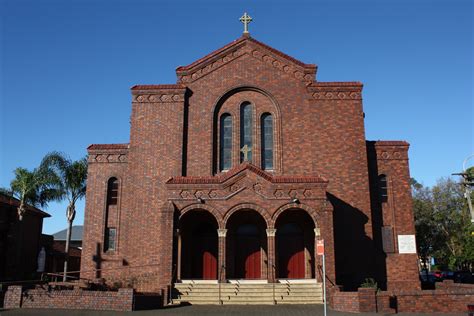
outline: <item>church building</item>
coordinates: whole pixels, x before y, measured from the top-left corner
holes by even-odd
[[[324,240],[326,288],[340,287],[344,290],[355,290],[368,278],[374,278],[381,289],[419,289],[408,159],[409,143],[402,141],[367,141],[365,135],[361,82],[322,82],[317,80],[317,66],[300,61],[251,37],[247,30],[248,16],[244,14],[245,30],[240,38],[188,65],[176,68],[177,84],[136,85],[131,88],[132,106],[130,124],[130,142],[123,144],[93,144],[88,147],[88,176],[81,270],[84,278],[103,278],[106,283],[132,286],[140,292],[165,292],[182,284],[315,284],[322,285],[322,258],[316,251],[317,240]]]

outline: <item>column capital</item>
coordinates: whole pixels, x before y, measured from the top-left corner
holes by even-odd
[[[275,237],[276,233],[276,229],[274,228],[268,228],[270,229],[266,229],[267,238],[268,237]]]
[[[320,229],[321,228],[317,227],[315,228],[314,229],[315,237],[320,237],[321,233]]]
[[[226,237],[227,229],[217,229],[218,235],[218,237]]]

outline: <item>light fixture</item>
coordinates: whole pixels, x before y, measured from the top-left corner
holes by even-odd
[[[203,204],[204,203],[204,199],[203,199],[200,197],[197,198],[197,199],[199,203]]]
[[[294,197],[291,201],[291,203],[299,204],[300,202],[298,198]]]

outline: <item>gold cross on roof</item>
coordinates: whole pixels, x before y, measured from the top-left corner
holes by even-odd
[[[245,12],[243,16],[240,19],[240,20],[244,25],[244,32],[242,33],[246,34],[244,33],[249,33],[248,30],[248,25],[252,20],[252,18]]]

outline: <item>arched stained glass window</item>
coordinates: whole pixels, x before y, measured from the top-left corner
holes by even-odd
[[[253,151],[252,142],[252,106],[249,102],[245,102],[241,104],[240,115],[240,162],[247,161],[252,161],[252,149]]]
[[[226,113],[221,116],[220,123],[220,170],[227,170],[231,168],[232,160],[232,119],[231,115]]]
[[[273,119],[271,113],[264,113],[261,118],[261,133],[262,141],[261,139],[262,148],[261,152],[262,156],[262,169],[269,170],[273,169]]]

